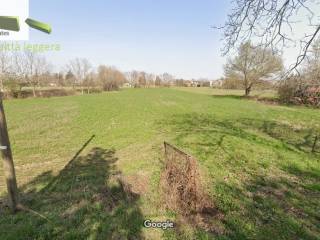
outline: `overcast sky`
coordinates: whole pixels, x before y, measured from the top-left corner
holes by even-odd
[[[221,49],[223,45],[221,32],[210,27],[214,25],[220,25],[224,23],[231,6],[231,1],[211,0],[98,0],[83,1],[75,0],[56,0],[52,1],[30,0],[30,17],[50,23],[53,30],[51,35],[47,35],[35,30],[30,29],[30,43],[58,43],[62,46],[62,51],[48,54],[49,59],[56,65],[62,66],[70,59],[76,57],[84,57],[89,59],[93,65],[104,64],[115,66],[124,71],[136,69],[158,74],[168,72],[179,78],[217,78],[223,75],[223,65],[226,59],[221,56]],[[295,49],[286,50],[284,57],[287,63],[293,61],[295,56]],[[303,25],[300,30],[303,32]]]

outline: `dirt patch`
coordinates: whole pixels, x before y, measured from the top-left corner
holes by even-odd
[[[118,206],[122,203],[124,202],[129,203],[127,204],[133,203],[139,198],[140,194],[134,192],[133,189],[132,185],[126,181],[124,177],[120,174],[116,174],[112,176],[111,176],[109,180],[109,187],[105,187],[101,189],[100,189],[99,193],[95,194],[92,199],[93,204],[98,202],[102,204],[105,210],[105,211],[112,212]]]
[[[223,234],[224,230],[222,226],[219,226],[216,222],[223,219],[223,214],[216,208],[212,199],[205,192],[201,184],[199,172],[196,159],[173,146],[165,142],[165,168],[161,176],[161,184],[164,195],[166,208],[167,208],[177,213],[181,222],[187,222],[198,228],[217,234]]]
[[[130,189],[130,191],[136,194],[143,195],[148,191],[149,182],[149,178],[147,175],[143,174],[133,174],[135,175],[130,175],[123,178],[123,182],[127,184]]]

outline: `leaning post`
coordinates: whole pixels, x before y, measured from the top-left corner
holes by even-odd
[[[316,147],[318,139],[318,136],[316,136],[314,140],[313,146],[312,149],[313,154],[316,150]]]
[[[19,200],[18,195],[18,191],[15,170],[14,165],[9,137],[7,127],[4,109],[3,104],[3,93],[0,93],[0,149],[3,162],[4,172],[7,188],[9,201],[9,205],[12,211],[16,213]]]

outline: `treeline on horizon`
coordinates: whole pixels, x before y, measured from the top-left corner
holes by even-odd
[[[224,77],[217,80],[200,79],[196,80],[177,79],[170,73],[156,74],[133,70],[129,72],[123,72],[112,66],[102,65],[95,67],[85,58],[73,58],[58,71],[54,71],[55,67],[45,56],[31,51],[12,52],[0,51],[0,88],[7,98],[41,97],[63,95],[70,95],[78,93],[89,93],[105,91],[115,91],[122,87],[144,88],[178,86],[191,87],[211,87],[227,89],[243,89],[245,96],[249,96],[253,89],[258,90],[274,89],[278,91],[279,100],[286,103],[304,104],[320,106],[320,39],[314,43],[310,56],[301,68],[298,74],[291,73],[283,77],[286,71],[281,54],[263,46],[255,45],[250,42],[243,43],[232,57],[228,58],[224,67]]]
[[[0,52],[0,89],[6,96],[15,98],[31,96],[35,97],[45,95],[47,88],[65,88],[65,91],[60,91],[60,94],[70,94],[75,91],[83,93],[90,93],[100,91],[112,91],[117,90],[121,87],[145,88],[154,87],[183,86],[210,86],[210,82],[206,79],[194,80],[175,79],[173,75],[166,73],[158,75],[141,71],[134,70],[129,72],[123,72],[112,66],[102,65],[95,67],[91,64],[89,60],[85,58],[75,58],[70,61],[58,71],[54,71],[55,68],[53,64],[49,62],[45,56],[31,51],[11,52]],[[58,91],[51,91],[51,94],[59,94]]]

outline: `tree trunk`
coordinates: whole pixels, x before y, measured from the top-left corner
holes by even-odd
[[[245,90],[245,96],[249,96],[250,92],[251,92],[252,84],[249,84],[249,86],[246,85]]]
[[[245,96],[249,96],[250,92],[250,87],[249,87],[245,89]]]
[[[0,76],[0,91],[3,92],[4,92],[4,87],[3,80],[4,80],[2,76]]]
[[[36,97],[36,87],[37,86],[33,85],[33,97]]]
[[[38,89],[40,97],[42,97],[42,91],[39,79],[38,79],[36,87],[38,87],[39,91]]]
[[[18,191],[16,178],[14,164],[11,149],[8,133],[7,128],[6,121],[3,104],[2,99],[2,93],[0,93],[0,135],[1,153],[3,161],[4,171],[7,186],[9,202],[10,207],[14,213],[15,212],[16,212],[19,199],[18,198]]]

